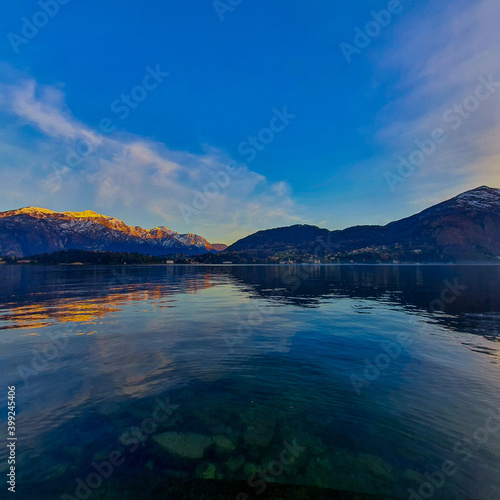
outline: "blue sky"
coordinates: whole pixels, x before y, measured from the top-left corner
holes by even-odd
[[[348,2],[263,0],[177,2],[154,0],[138,2],[60,0],[18,1],[1,17],[0,67],[0,211],[33,205],[60,211],[94,210],[147,228],[163,225],[180,232],[197,232],[212,241],[231,242],[256,230],[298,223],[310,223],[334,229],[357,224],[382,224],[411,214],[441,200],[483,184],[499,188],[500,112],[500,38],[497,33],[500,8],[496,0],[430,2],[405,0]]]

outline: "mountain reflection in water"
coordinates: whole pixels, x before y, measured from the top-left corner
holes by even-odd
[[[500,408],[500,371],[498,349],[500,326],[500,267],[496,266],[354,266],[1,266],[0,335],[4,386],[17,385],[18,424],[23,441],[19,447],[18,486],[21,498],[47,499],[76,494],[77,479],[86,480],[94,465],[118,450],[127,460],[91,492],[98,498],[150,498],[197,498],[219,491],[227,499],[246,494],[251,498],[341,498],[339,490],[381,498],[409,498],[408,488],[417,491],[446,460],[455,461],[457,470],[434,495],[441,499],[500,499],[500,433],[493,432],[478,446],[473,437]],[[158,400],[171,402],[176,409],[135,447],[128,433],[152,416]],[[265,490],[259,496],[255,481],[246,481],[279,460],[285,444],[297,443],[299,454],[275,476],[268,471]],[[467,462],[456,450],[469,441],[474,451]],[[378,363],[388,348],[392,354],[387,365]],[[0,451],[0,468],[6,464],[4,449]],[[372,376],[367,376],[367,366],[376,366]]]

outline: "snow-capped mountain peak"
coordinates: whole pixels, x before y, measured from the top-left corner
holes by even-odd
[[[0,232],[3,236],[0,242],[0,255],[7,255],[21,257],[67,249],[102,250],[145,253],[153,255],[163,255],[175,253],[184,254],[196,254],[208,252],[217,252],[218,248],[213,247],[206,239],[194,234],[186,234],[182,235],[163,226],[152,229],[145,229],[139,226],[130,226],[118,219],[97,213],[91,210],[79,212],[58,212],[38,207],[26,207],[19,209],[0,213]]]
[[[473,207],[481,209],[494,207],[498,207],[500,200],[500,189],[491,188],[487,186],[481,186],[481,187],[465,192],[454,198],[459,205]]]

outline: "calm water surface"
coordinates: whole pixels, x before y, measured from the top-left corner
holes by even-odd
[[[17,496],[22,499],[70,499],[183,498],[182,490],[187,498],[213,498],[199,493],[219,491],[236,500],[263,498],[323,498],[352,498],[333,491],[356,492],[371,498],[414,498],[499,500],[500,496],[500,266],[237,266],[215,267],[190,266],[106,267],[76,266],[0,266],[0,344],[2,391],[0,407],[2,428],[6,428],[7,384],[17,387]],[[6,474],[6,447],[0,447],[0,472]],[[8,494],[5,482],[0,497]]]

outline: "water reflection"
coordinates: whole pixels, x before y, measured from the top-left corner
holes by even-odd
[[[500,333],[500,266],[368,266],[230,266],[226,267],[168,266],[89,268],[6,266],[0,269],[0,277],[6,285],[0,292],[0,329],[27,328],[33,329],[65,322],[95,322],[104,317],[122,310],[129,303],[148,301],[152,307],[173,307],[171,298],[178,294],[192,294],[215,286],[232,285],[252,298],[263,298],[275,305],[291,305],[303,308],[315,308],[328,301],[344,298],[359,299],[404,307],[408,311],[423,311],[436,313],[435,320],[458,330],[479,334],[492,341],[498,341]],[[370,314],[374,309],[365,303],[356,307],[359,314]],[[450,301],[441,301],[443,291],[447,292]]]
[[[456,442],[470,438],[484,423],[488,410],[500,408],[500,372],[497,348],[500,310],[497,267],[384,266],[116,267],[1,267],[3,288],[0,292],[0,336],[3,382],[17,385],[21,408],[19,423],[23,430],[20,476],[24,498],[59,498],[63,493],[74,495],[76,478],[85,478],[92,470],[92,462],[103,460],[118,448],[128,459],[96,493],[96,498],[121,498],[124,483],[135,495],[140,482],[143,498],[161,498],[162,491],[182,491],[182,480],[200,479],[203,488],[226,488],[230,499],[243,491],[254,497],[257,490],[245,481],[277,459],[287,441],[305,448],[289,468],[269,482],[263,498],[279,483],[359,492],[384,498],[406,498],[408,487],[416,488],[447,459],[459,460],[453,450]],[[499,498],[500,434],[492,434],[438,494],[442,499]],[[126,434],[152,416],[158,396],[179,405],[174,418],[161,423],[135,451]],[[363,377],[368,363],[373,362],[403,333],[412,340],[356,394],[350,377]],[[34,363],[60,335],[68,340],[38,370]],[[301,490],[286,490],[287,499]],[[0,450],[0,463],[4,464],[4,450]],[[302,494],[314,498],[313,489]],[[202,496],[198,490],[189,499]]]
[[[176,273],[163,275],[159,273],[143,273],[138,268],[126,269],[104,269],[100,272],[85,269],[81,274],[78,270],[65,267],[61,272],[59,268],[30,268],[17,266],[1,269],[11,271],[6,274],[5,279],[8,285],[0,293],[0,309],[0,329],[28,328],[33,329],[61,323],[97,323],[99,319],[122,310],[129,303],[147,301],[154,307],[163,308],[173,307],[168,297],[178,293],[193,294],[200,290],[213,286],[208,275],[184,275],[182,280],[176,279]]]

